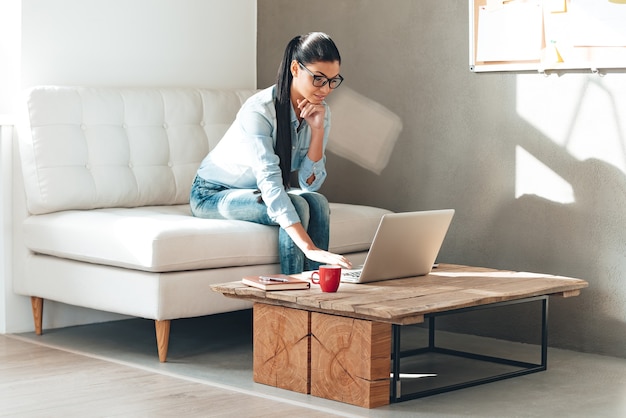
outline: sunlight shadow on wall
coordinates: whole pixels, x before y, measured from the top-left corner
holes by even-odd
[[[345,86],[342,87],[329,96],[328,102],[332,112],[332,125],[327,148],[331,152],[349,160],[374,173],[380,174],[387,164],[397,139],[402,129],[402,121],[398,116],[380,104],[359,94]]]
[[[516,146],[516,172],[515,197],[518,198],[525,195],[534,195],[559,203],[567,204],[575,202],[574,192],[572,186],[565,180],[551,169],[541,162],[520,146]]]
[[[621,120],[626,102],[626,85],[617,78],[590,76],[584,78],[578,77],[538,77],[534,75],[517,75],[517,113],[556,144],[560,146],[570,155],[580,161],[595,159],[603,161],[617,168],[626,175],[626,135]]]

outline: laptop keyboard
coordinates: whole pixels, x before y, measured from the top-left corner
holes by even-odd
[[[352,269],[350,270],[342,270],[341,280],[344,281],[350,281],[354,282],[358,280],[362,272],[362,269]]]

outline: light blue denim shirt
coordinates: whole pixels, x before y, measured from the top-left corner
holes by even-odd
[[[274,150],[276,142],[276,114],[274,104],[276,86],[272,86],[257,93],[248,99],[239,111],[235,120],[218,144],[203,160],[198,170],[198,175],[207,181],[230,188],[247,189],[259,189],[264,202],[267,206],[270,218],[284,228],[301,221],[283,186],[281,171],[279,165],[279,159]],[[298,171],[299,187],[306,191],[318,191],[326,177],[325,154],[319,162],[314,162],[306,156],[310,145],[311,134],[309,125],[303,120],[301,127],[292,106],[291,111],[292,141],[292,154],[291,171]],[[330,108],[324,103],[325,109],[324,134],[323,147],[325,152],[330,128]],[[314,173],[315,179],[309,186],[305,181]]]

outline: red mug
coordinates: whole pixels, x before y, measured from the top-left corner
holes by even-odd
[[[321,265],[319,269],[311,274],[311,281],[315,284],[319,284],[322,292],[336,292],[339,286],[341,277],[341,267],[333,265]]]

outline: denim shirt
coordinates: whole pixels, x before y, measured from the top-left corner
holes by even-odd
[[[216,146],[202,161],[197,174],[206,181],[229,188],[246,189],[259,189],[271,219],[284,228],[301,221],[283,185],[279,159],[274,150],[276,143],[276,114],[274,104],[276,86],[272,86],[257,93],[248,99],[239,111],[234,122]],[[292,154],[291,171],[298,171],[299,187],[305,191],[318,191],[326,177],[325,155],[317,162],[313,162],[307,155],[310,145],[311,133],[309,125],[303,120],[300,126],[293,107],[291,108],[292,144]],[[324,102],[325,110],[323,149],[325,152],[330,128],[330,109]],[[315,175],[314,181],[309,185],[305,182],[311,175]]]

